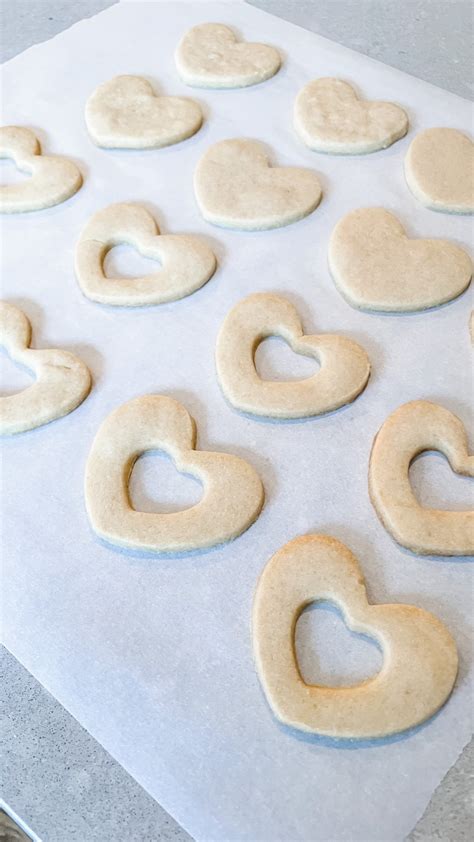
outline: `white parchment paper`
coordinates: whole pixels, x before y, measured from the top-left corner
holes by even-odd
[[[420,206],[405,186],[402,163],[410,139],[423,127],[445,125],[470,130],[470,105],[465,101],[241,3],[122,3],[11,60],[3,69],[4,122],[35,128],[46,152],[66,154],[78,162],[85,176],[84,188],[68,202],[46,211],[3,218],[4,297],[22,307],[33,321],[35,347],[63,347],[80,354],[94,373],[94,388],[89,398],[72,414],[44,428],[2,442],[4,643],[139,782],[199,840],[400,840],[412,829],[434,790],[469,739],[472,583],[469,561],[417,558],[397,547],[378,522],[367,495],[367,464],[373,437],[388,414],[402,402],[421,397],[441,402],[469,424],[471,353],[468,331],[469,293],[439,310],[408,316],[378,316],[355,312],[338,294],[327,270],[327,240],[338,218],[355,207],[381,205],[395,212],[413,237],[446,237],[468,246],[470,219],[434,213]],[[279,726],[268,709],[253,667],[250,628],[251,603],[256,579],[271,554],[294,536],[320,530],[342,539],[359,557],[372,602],[412,602],[436,613],[447,624],[460,646],[460,673],[452,698],[439,715],[413,733],[380,743],[339,743],[303,736]],[[98,542],[87,523],[82,490],[84,465],[96,429],[113,407],[150,391],[180,398],[197,421],[199,447],[244,455],[260,472],[266,488],[266,507],[256,524],[234,543],[202,555],[162,560],[118,552]],[[341,332],[365,345],[374,367],[368,388],[353,405],[333,415],[303,423],[273,424],[240,416],[225,403],[216,381],[213,358],[216,333],[231,305],[257,289],[281,292],[298,306],[308,332]],[[94,211],[116,201],[141,201],[155,213],[163,233],[200,233],[216,251],[220,269],[205,287],[184,301],[147,309],[123,310],[98,306],[83,298],[73,275],[73,252],[80,230]],[[305,220],[277,231],[242,234],[209,226],[200,217],[193,197],[192,174],[200,155],[215,140],[242,136],[265,141],[276,164],[313,167],[320,175],[325,195],[319,208]],[[89,142],[83,119],[84,102],[97,84],[119,73],[146,75],[162,93],[192,96],[203,106],[205,125],[193,139],[163,150],[144,152],[102,151]],[[292,102],[303,84],[319,75],[351,79],[365,96],[397,101],[409,112],[409,136],[386,151],[355,158],[318,155],[305,148],[292,132]],[[217,92],[187,88],[177,76],[172,51],[186,28],[204,21],[229,22],[244,38],[275,44],[286,58],[278,76],[254,88]],[[339,619],[318,610],[304,616],[298,636],[301,661],[310,678],[357,680],[380,665],[370,646],[352,640]],[[150,456],[141,459],[132,478],[135,505],[168,509],[195,501],[195,485],[172,471],[168,461]],[[425,503],[448,506],[468,505],[467,480],[455,479],[441,457],[425,456],[416,464],[416,486]],[[265,373],[303,374],[305,367],[289,354],[279,359],[278,341],[269,341],[258,359]],[[109,258],[124,270],[138,265],[123,248]]]

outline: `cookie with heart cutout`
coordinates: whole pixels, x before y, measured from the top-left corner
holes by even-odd
[[[191,99],[184,97],[156,95],[152,86],[144,77],[128,75],[120,75],[100,85],[93,93],[87,101],[85,112],[86,125],[91,138],[98,147],[113,149],[156,149],[178,143],[195,134],[201,128],[203,117],[200,106]]]
[[[314,534],[299,537],[289,542],[272,557],[263,570],[254,597],[252,626],[255,662],[267,701],[278,721],[301,731],[338,739],[369,739],[389,737],[421,724],[438,711],[450,696],[456,679],[458,664],[456,644],[448,630],[434,615],[411,604],[372,604],[368,602],[365,584],[357,559],[344,544],[329,536]],[[321,600],[334,602],[342,612],[350,630],[373,637],[382,649],[384,660],[382,669],[375,677],[351,686],[333,687],[306,684],[299,671],[295,651],[295,628],[299,616],[308,605]]]
[[[34,429],[70,413],[85,400],[91,388],[91,375],[85,364],[72,353],[55,349],[39,350],[30,348],[31,336],[31,325],[24,313],[13,305],[6,302],[0,302],[0,345],[4,347],[11,359],[32,371],[36,377],[36,382],[22,391],[12,395],[0,397],[0,435],[10,435]]]
[[[111,413],[102,424],[94,440],[87,462],[85,476],[85,497],[87,510],[92,527],[101,538],[116,546],[153,553],[177,553],[210,548],[234,539],[250,527],[261,511],[264,500],[263,485],[255,469],[243,459],[230,454],[196,450],[196,428],[193,420],[182,404],[168,397],[157,395],[147,395],[129,401]],[[162,449],[172,458],[178,471],[192,475],[204,485],[204,495],[199,503],[183,511],[168,513],[147,513],[134,510],[129,499],[128,484],[133,466],[139,456],[151,449]]]
[[[382,208],[361,208],[348,213],[337,223],[330,237],[328,255],[330,270],[337,287],[349,304],[358,309],[385,312],[406,312],[424,310],[448,302],[460,295],[469,285],[472,274],[472,263],[468,254],[461,248],[448,240],[438,239],[410,239],[396,216]]]
[[[76,193],[82,185],[82,174],[74,162],[59,156],[47,156],[42,154],[39,142],[35,134],[27,128],[15,126],[0,127],[0,158],[11,158],[19,170],[31,175],[23,182],[0,185],[0,213],[17,213],[44,209],[61,203]]]
[[[365,389],[370,373],[370,361],[364,349],[354,342],[339,335],[305,335],[296,308],[284,297],[268,293],[255,293],[240,301],[227,315],[218,335],[216,347],[216,365],[219,382],[226,398],[237,409],[259,416],[285,419],[315,416],[334,410],[353,401]],[[266,337],[280,335],[295,353],[314,358],[320,363],[320,370],[305,380],[280,382],[260,379],[255,367],[255,354],[258,346]]]
[[[216,267],[216,259],[210,248],[199,237],[184,235],[162,235],[152,215],[142,206],[132,203],[117,203],[99,211],[92,216],[82,232],[75,252],[75,268],[77,280],[85,296],[95,302],[117,306],[143,306],[159,304],[177,300],[189,295],[204,285],[214,274]],[[161,265],[157,271],[147,276],[127,279],[106,277],[104,263],[107,253],[117,244],[130,244],[143,256],[159,261]]]
[[[223,24],[205,23],[193,27],[184,35],[175,53],[175,60],[179,74],[185,83],[193,87],[214,88],[240,88],[257,84],[275,75],[281,66],[281,56],[275,48],[262,44],[239,41],[231,28]]]
[[[403,109],[393,103],[361,100],[352,86],[343,80],[335,78],[319,78],[306,84],[296,98],[294,112],[294,123],[296,132],[307,146],[314,151],[335,154],[361,154],[370,153],[387,147],[406,135],[408,128],[408,117]]]
[[[445,455],[453,471],[458,474],[474,477],[474,455],[469,455],[466,431],[460,419],[440,405],[424,400],[417,400],[402,405],[387,418],[374,440],[369,465],[369,489],[371,501],[380,520],[385,528],[399,544],[418,554],[454,556],[474,555],[474,511],[455,511],[431,509],[421,506],[413,493],[409,476],[410,463],[422,452],[436,450]]]
[[[474,144],[468,136],[459,130],[448,128],[431,128],[418,133],[409,146],[405,159],[405,177],[410,191],[423,205],[432,210],[458,214],[472,214],[474,210]]]
[[[251,231],[270,229],[288,225],[301,219],[311,213],[320,203],[322,192],[318,177],[312,170],[295,167],[271,167],[264,145],[257,141],[242,139],[232,139],[218,142],[209,148],[199,160],[194,177],[194,186],[197,203],[205,220],[221,227]]]

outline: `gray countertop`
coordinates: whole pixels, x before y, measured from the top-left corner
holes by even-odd
[[[44,842],[189,842],[190,837],[99,745],[6,650],[0,649],[1,722],[3,749],[1,787],[4,800]],[[471,0],[296,0],[251,0],[252,4],[384,62],[465,97],[471,97],[473,89],[472,47],[473,24]],[[2,61],[12,57],[29,46],[48,39],[80,19],[93,15],[114,4],[109,0],[0,0],[0,21],[3,30]],[[474,819],[471,795],[474,746],[471,742],[434,794],[427,811],[408,838],[412,841],[444,840],[463,842],[471,839]]]

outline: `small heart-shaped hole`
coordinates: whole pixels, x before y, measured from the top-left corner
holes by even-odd
[[[372,638],[350,631],[345,624],[340,610],[334,603],[326,601],[318,601],[307,606],[298,619],[295,631],[295,648],[298,666],[303,679],[306,684],[333,687],[354,685],[375,676],[382,668],[383,654],[377,642]]]
[[[260,379],[274,381],[302,380],[309,378],[319,370],[320,366],[317,360],[294,352],[283,338],[278,336],[271,336],[262,341],[257,348],[255,355],[255,366]]]
[[[0,160],[0,185],[5,186],[22,182],[31,177],[30,173],[18,169],[13,160],[11,159],[5,158]]]
[[[136,511],[154,513],[169,513],[183,511],[198,503],[202,497],[202,485],[197,478],[188,474],[183,474],[177,471],[170,456],[161,450],[150,450],[141,455],[134,465],[129,482],[129,496],[131,505]]]
[[[19,393],[31,386],[34,379],[33,373],[23,365],[12,360],[6,351],[0,347],[0,396],[4,397]]]
[[[465,511],[474,508],[474,478],[464,476],[456,473],[452,470],[446,457],[438,451],[426,451],[417,456],[410,466],[410,480],[413,491],[420,505],[426,508],[445,510]]]
[[[107,277],[115,278],[132,279],[139,277],[143,277],[157,272],[161,266],[161,261],[143,256],[132,246],[128,244],[120,244],[115,246],[107,252],[104,261],[104,271]]]

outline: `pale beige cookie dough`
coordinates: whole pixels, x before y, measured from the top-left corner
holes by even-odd
[[[389,416],[380,429],[373,443],[369,469],[369,492],[374,507],[383,525],[398,543],[416,553],[452,556],[474,555],[474,511],[456,511],[429,509],[421,506],[413,493],[409,477],[410,465],[417,455],[425,451],[435,450],[445,454],[454,473],[474,477],[474,455],[469,455],[466,431],[461,421],[451,412],[439,405],[419,399],[402,405]]]
[[[204,219],[218,226],[244,230],[264,230],[288,225],[308,215],[318,206],[322,193],[317,174],[310,170],[294,167],[274,167],[270,165],[264,145],[257,141],[242,139],[232,139],[216,143],[207,150],[199,161],[195,171],[194,184],[196,199]]]
[[[359,345],[339,335],[304,335],[302,324],[295,307],[284,297],[268,293],[256,293],[240,301],[227,315],[219,332],[216,347],[216,363],[218,378],[224,394],[231,404],[238,409],[255,415],[279,418],[300,418],[317,415],[334,410],[354,400],[366,386],[370,372],[370,361],[365,351]],[[254,358],[258,346],[265,338],[276,335],[283,337],[295,353],[303,354],[319,361],[321,367],[313,376],[299,381],[279,382],[262,380],[256,371]]]
[[[0,128],[0,158],[11,158],[19,170],[31,175],[24,181],[0,186],[0,213],[12,213],[39,210],[53,206],[66,200],[78,191],[82,184],[82,174],[73,162],[63,157],[42,155],[38,139],[32,131],[22,127],[9,126]]]
[[[408,117],[402,108],[392,103],[377,101],[368,101],[360,99],[352,86],[346,82],[336,78],[320,78],[307,83],[299,93],[296,99],[294,113],[294,123],[296,131],[306,145],[314,151],[336,154],[356,154],[369,153],[388,147],[407,133],[408,127]]]
[[[229,454],[195,450],[196,440],[196,425],[182,404],[168,397],[157,395],[149,395],[129,401],[111,413],[102,424],[94,440],[87,462],[85,476],[85,497],[87,510],[93,529],[100,537],[117,546],[154,553],[175,553],[209,548],[236,538],[256,520],[263,506],[264,492],[260,478],[253,467],[241,458]],[[178,471],[192,475],[203,483],[204,493],[200,502],[184,511],[163,514],[136,511],[132,507],[128,492],[128,482],[135,462],[140,455],[151,449],[161,449],[171,456]]]
[[[195,134],[202,125],[203,117],[200,106],[191,99],[173,96],[160,96],[156,95],[151,84],[141,76],[121,75],[101,84],[88,99],[85,111],[86,124],[90,135],[95,144],[103,148],[155,149],[177,143]]]
[[[72,412],[88,396],[91,386],[91,378],[89,370],[81,360],[69,352],[54,349],[38,350],[29,347],[31,340],[31,325],[24,313],[16,307],[6,302],[0,302],[0,345],[5,348],[12,360],[31,370],[36,375],[36,382],[19,393],[8,396],[0,397],[0,435],[11,435],[36,428]]]
[[[337,223],[330,237],[328,256],[330,270],[337,287],[349,303],[354,307],[365,310],[393,312],[403,312],[423,310],[448,302],[462,293],[469,285],[472,273],[472,263],[468,254],[458,246],[448,240],[436,239],[410,239],[397,217],[382,208],[363,208],[348,213]]]
[[[416,606],[405,604],[369,604],[364,579],[357,560],[345,545],[330,536],[316,534],[303,536],[290,541],[269,560],[259,580],[253,606],[253,635],[256,666],[268,702],[277,719],[287,725],[303,731],[334,738],[370,739],[387,737],[418,725],[434,714],[448,699],[456,679],[458,664],[456,645],[447,628],[432,614]],[[339,607],[349,628],[353,631],[368,635],[378,642],[384,654],[384,666],[375,677],[350,686],[334,687],[306,684],[299,671],[295,651],[295,629],[298,618],[306,606],[320,600],[330,600]]]
[[[232,29],[223,24],[207,23],[194,26],[184,35],[175,53],[176,66],[182,79],[190,86],[208,88],[238,88],[257,84],[273,76],[280,69],[281,59],[279,52],[272,47],[263,44],[242,42],[238,40]]]
[[[408,149],[405,160],[405,175],[408,186],[415,197],[424,205],[432,210],[463,214],[470,214],[474,212],[474,144],[468,136],[459,130],[448,128],[432,128],[420,132],[413,140]]]
[[[119,306],[138,306],[159,304],[180,299],[196,291],[208,281],[216,269],[216,259],[210,248],[198,237],[183,235],[160,235],[158,227],[152,215],[141,205],[130,203],[118,203],[99,211],[93,215],[82,232],[75,252],[75,270],[78,281],[84,295],[95,302]],[[104,261],[108,251],[118,244],[131,244],[143,256],[159,261],[161,265],[156,271],[147,276],[128,279],[106,277],[104,270]]]

